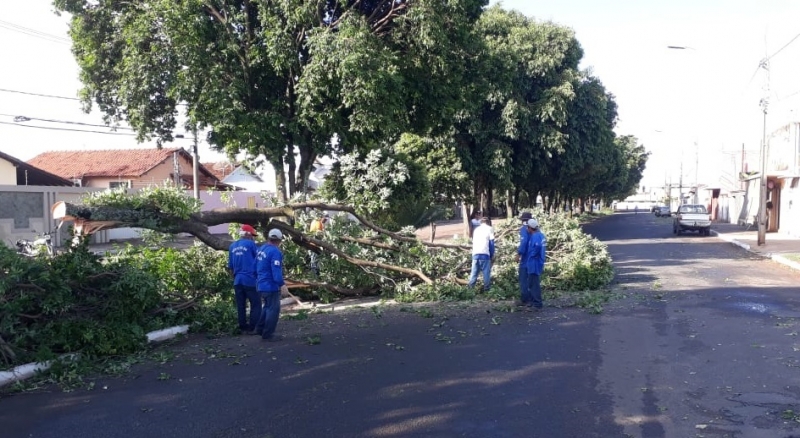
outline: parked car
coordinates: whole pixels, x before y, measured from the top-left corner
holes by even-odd
[[[684,231],[697,231],[701,234],[706,236],[710,235],[711,218],[704,205],[696,204],[686,204],[679,207],[673,222],[673,233],[679,235]]]
[[[655,209],[654,215],[658,217],[664,217],[669,216],[671,215],[670,208],[667,206],[660,206]]]

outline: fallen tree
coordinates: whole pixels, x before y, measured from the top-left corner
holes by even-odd
[[[420,284],[427,290],[442,286],[464,287],[471,266],[470,246],[467,241],[448,243],[427,242],[418,238],[411,227],[392,231],[378,225],[353,206],[317,201],[294,202],[262,208],[241,208],[233,206],[200,212],[200,203],[173,186],[146,188],[130,195],[121,190],[91,194],[80,204],[60,202],[53,205],[52,212],[55,219],[74,222],[76,230],[85,234],[118,227],[139,227],[165,233],[188,233],[215,250],[227,250],[232,240],[230,236],[210,233],[209,227],[224,224],[236,225],[246,223],[254,226],[264,235],[271,228],[280,229],[293,244],[283,246],[291,286],[303,299],[315,296],[327,300],[364,295],[381,295],[393,297],[412,291]],[[553,290],[582,290],[599,288],[610,282],[613,272],[605,246],[583,233],[576,222],[557,215],[537,214],[548,239],[550,280],[546,279],[544,285]],[[517,242],[516,221],[496,229],[498,251],[493,268],[492,294],[499,299],[517,295],[516,263],[513,259]],[[333,218],[323,233],[307,233],[308,223],[323,211],[332,214]],[[320,270],[309,269],[311,251],[324,268]]]
[[[181,215],[165,211],[156,202],[135,204],[124,206],[92,205],[80,205],[58,201],[52,208],[53,219],[74,222],[76,230],[86,235],[102,230],[124,227],[138,227],[166,233],[189,233],[213,249],[227,250],[232,241],[231,237],[215,235],[209,232],[209,227],[224,224],[252,224],[265,234],[268,229],[278,228],[297,245],[308,250],[336,256],[356,266],[368,268],[377,268],[413,278],[428,284],[433,284],[435,279],[420,269],[353,256],[338,248],[333,242],[339,241],[376,248],[387,252],[411,254],[412,248],[423,247],[427,250],[446,250],[464,252],[471,248],[466,245],[423,242],[410,232],[394,232],[380,227],[361,215],[351,206],[318,202],[302,202],[264,208],[245,208],[229,207]],[[360,226],[362,236],[356,237],[349,235],[332,235],[333,241],[322,240],[308,234],[298,228],[298,215],[310,210],[335,212],[349,215]],[[308,283],[309,286],[322,287],[348,295],[341,287],[318,283]],[[374,288],[368,287],[361,290],[375,292]]]

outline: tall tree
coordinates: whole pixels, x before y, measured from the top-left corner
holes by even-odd
[[[405,131],[429,132],[440,128],[463,107],[462,80],[467,74],[472,35],[469,29],[479,17],[486,0],[362,0],[306,2],[299,0],[54,0],[57,10],[72,13],[73,51],[81,69],[82,97],[87,111],[95,103],[105,115],[108,123],[128,122],[137,132],[139,141],[154,138],[159,142],[170,141],[178,119],[178,104],[185,104],[190,126],[209,130],[208,142],[232,156],[243,151],[253,157],[262,157],[275,166],[280,197],[285,198],[283,188],[288,185],[289,195],[303,188],[317,155],[366,149],[397,138]],[[284,178],[284,164],[289,168],[288,183]]]
[[[574,96],[573,81],[582,52],[572,30],[549,22],[539,22],[515,12],[508,12],[496,6],[487,10],[479,21],[476,31],[481,37],[484,45],[483,55],[477,69],[483,82],[479,88],[483,90],[482,98],[469,114],[457,124],[457,138],[464,163],[474,182],[474,196],[484,209],[491,206],[493,193],[497,190],[505,191],[513,185],[522,186],[543,173],[542,166],[536,171],[540,157],[562,150],[566,139],[563,128],[567,121],[567,106]]]
[[[636,192],[643,175],[650,153],[646,151],[645,147],[639,143],[637,137],[630,135],[626,135],[615,138],[615,146],[612,150],[612,160],[613,164],[601,178],[604,182],[596,188],[597,195],[609,202],[613,199],[623,199]]]
[[[613,130],[617,116],[616,104],[612,96],[608,94],[600,81],[584,71],[582,76],[575,84],[576,98],[570,103],[567,129],[568,139],[562,152],[553,156],[550,160],[550,171],[553,175],[551,187],[566,197],[583,198],[592,196],[598,184],[602,182],[602,178],[613,166],[611,149],[617,147]]]

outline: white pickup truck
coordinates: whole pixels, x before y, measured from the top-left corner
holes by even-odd
[[[701,234],[706,236],[710,235],[711,218],[704,205],[696,204],[686,204],[679,207],[673,223],[673,234],[680,235],[684,230],[697,231]]]

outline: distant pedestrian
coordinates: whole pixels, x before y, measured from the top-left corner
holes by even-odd
[[[256,289],[256,259],[258,250],[253,238],[258,234],[252,226],[245,224],[239,230],[240,238],[229,246],[229,252],[228,269],[233,277],[233,281],[239,328],[242,332],[249,332],[253,331],[261,315],[261,300]],[[247,305],[248,301],[250,306],[249,324],[247,318]]]
[[[495,241],[494,230],[489,224],[489,219],[484,217],[479,220],[479,226],[474,230],[472,238],[473,242],[471,272],[468,285],[471,288],[475,286],[479,272],[483,273],[483,292],[489,291],[491,284],[491,265],[494,258],[495,248]]]
[[[520,287],[520,296],[523,302],[528,295],[528,286],[529,280],[526,262],[520,255],[524,253],[523,249],[527,247],[527,243],[529,235],[528,231],[527,222],[532,218],[532,214],[529,212],[523,212],[519,219],[523,222],[519,230],[519,235],[520,241],[517,253],[517,261],[519,262],[518,269],[518,279]]]
[[[283,276],[283,255],[280,248],[283,238],[281,231],[277,229],[271,229],[268,234],[268,242],[260,247],[257,256],[257,289],[263,302],[262,313],[254,332],[266,340],[272,341],[282,339],[274,334],[280,314],[280,303],[282,293],[288,293]]]
[[[539,228],[539,222],[535,219],[531,219],[527,221],[528,234],[527,241],[524,248],[520,248],[518,253],[526,265],[528,276],[528,295],[521,297],[522,304],[529,308],[542,309],[543,303],[541,289],[541,276],[543,272],[546,260],[546,238]]]

